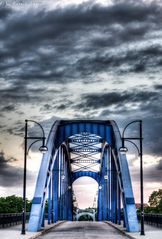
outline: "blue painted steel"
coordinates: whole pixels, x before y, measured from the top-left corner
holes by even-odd
[[[103,157],[103,168],[102,166],[103,170],[103,178],[102,176],[103,180],[103,203],[104,207],[103,212],[103,220],[107,220],[107,205],[108,207],[107,203],[108,205],[107,198],[107,163],[108,157],[107,159],[107,154],[105,153],[107,153],[105,150]]]
[[[32,205],[29,222],[28,229],[30,231],[37,231],[41,229],[42,217],[42,211],[44,210],[43,206],[45,203],[45,199],[44,195],[46,182],[47,178],[48,170],[51,160],[52,159],[54,159],[54,154],[55,152],[54,145],[53,143],[56,138],[56,133],[59,122],[57,122],[53,125],[48,138],[48,144],[47,142],[49,153],[44,155],[42,159],[42,160],[38,176],[35,191],[34,198],[41,198],[41,201],[38,202],[33,204]]]
[[[59,206],[59,220],[63,220],[63,186],[62,182],[63,172],[64,174],[63,169],[63,162],[62,157],[63,159],[62,151],[62,147],[60,147],[59,150],[59,157],[60,177],[59,182],[60,180],[60,191]]]
[[[122,155],[119,150],[119,149],[122,145],[120,133],[118,128],[115,122],[113,121],[111,121],[111,122],[113,129],[116,147],[117,151],[118,149],[116,156],[118,158],[118,162],[120,167],[120,175],[123,189],[122,194],[122,198],[123,208],[124,214],[125,224],[127,231],[131,232],[135,232],[139,231],[139,229],[136,211],[135,205],[133,202],[130,204],[127,203],[125,199],[129,197],[134,198],[133,193],[131,182],[130,174],[129,172],[128,163],[125,155]]]
[[[51,202],[51,185],[52,187],[51,183],[51,179],[48,187],[48,224],[51,224],[51,212],[52,208],[51,205],[52,207]]]
[[[111,190],[112,194],[111,192],[111,202],[112,202],[111,206],[111,210],[112,222],[116,223],[117,219],[116,215],[117,211],[117,197],[116,192],[117,194],[117,172],[116,172],[114,160],[112,158],[111,165]]]
[[[102,202],[101,201],[102,205],[101,207],[100,202],[99,203],[98,217],[100,221],[105,219],[106,221],[108,212],[107,213],[108,204],[107,195],[108,197],[107,189],[108,173],[107,169],[108,165],[109,156],[107,154],[107,149],[108,145],[104,143],[103,145],[102,152],[101,168],[100,173],[100,181],[99,183],[101,186],[102,187],[100,191],[101,195],[100,195]],[[104,209],[103,207],[104,204]]]
[[[119,221],[119,216],[120,208],[119,210],[120,194],[121,196],[123,206],[125,223],[127,231],[134,232],[139,230],[132,188],[128,165],[126,157],[120,154],[119,149],[121,146],[121,137],[117,126],[114,121],[75,120],[69,121],[56,121],[52,127],[49,135],[47,145],[48,149],[48,153],[43,156],[37,182],[30,217],[28,231],[36,231],[40,230],[43,219],[45,202],[47,195],[47,190],[49,186],[51,178],[51,172],[53,172],[52,188],[53,208],[53,221],[61,220],[65,219],[66,220],[72,219],[72,194],[69,188],[76,179],[83,176],[88,176],[93,178],[103,187],[99,190],[98,197],[98,219],[102,220],[107,218],[115,223]],[[106,141],[109,145],[109,152],[106,157],[106,150],[102,155],[102,160],[97,162],[101,164],[100,172],[84,171],[84,167],[80,167],[80,171],[74,172],[70,172],[70,154],[68,146],[68,141],[70,136],[82,133],[85,132],[99,136],[101,140],[102,150]],[[108,173],[108,186],[105,186],[104,174]],[[59,159],[59,171],[57,174],[55,171],[58,165],[56,167],[56,159]],[[49,195],[49,204],[51,200],[50,193]],[[105,204],[108,211],[104,210]],[[64,173],[64,183],[62,179]]]
[[[54,165],[53,174],[53,191],[52,189],[53,193],[53,222],[57,222],[58,220],[58,205],[59,189],[59,158],[57,157]]]
[[[103,206],[102,199],[102,186],[100,183],[98,193],[98,221],[102,221],[102,204]]]
[[[72,216],[73,212],[73,209],[72,202],[73,204],[72,199],[72,189],[70,185],[69,187],[71,188],[68,188],[68,199],[67,203],[68,213],[67,219],[68,221],[72,221],[73,219],[73,214]]]
[[[117,224],[119,224],[120,226],[121,222],[121,212],[120,214],[121,210],[121,194],[119,185],[119,181],[117,181]]]
[[[34,197],[32,201],[32,204],[37,204],[41,203],[41,197]]]
[[[41,219],[42,219],[41,223],[41,227],[45,227],[45,214],[43,210],[43,215]]]
[[[78,172],[72,173],[72,182],[73,182],[77,179],[84,176],[90,177],[97,181],[98,183],[100,179],[100,178],[98,173],[89,171],[80,171]]]

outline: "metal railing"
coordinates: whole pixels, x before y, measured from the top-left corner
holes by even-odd
[[[22,223],[22,214],[20,213],[6,213],[4,214],[0,214],[0,228],[10,227],[11,226],[17,225]],[[145,213],[144,216],[144,220],[146,224],[158,227],[162,227],[162,214],[157,214]],[[26,215],[26,219],[28,222],[29,218],[29,213],[27,213]],[[123,215],[121,212],[121,219],[123,219]],[[140,221],[140,216],[138,213],[138,218]],[[47,215],[45,215],[45,218],[47,218]]]
[[[162,227],[162,214],[148,213],[144,213],[144,223],[150,225],[157,227]],[[124,224],[124,216],[122,211],[121,213],[121,219],[123,222]],[[140,223],[140,217],[141,217],[139,213],[137,213],[138,219]]]
[[[0,214],[0,228],[3,228],[12,226],[17,225],[22,223],[22,213],[7,213],[3,214]],[[30,219],[29,218],[29,213],[27,213],[26,216],[26,220]]]
[[[158,227],[162,227],[162,214],[157,214],[145,213],[144,215],[144,219],[145,223],[150,225]]]

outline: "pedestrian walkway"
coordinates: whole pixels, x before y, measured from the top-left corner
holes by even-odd
[[[145,235],[143,236],[140,235],[140,231],[139,233],[130,233],[126,232],[122,225],[117,225],[110,222],[105,222],[107,223],[115,228],[132,239],[142,239],[140,238],[147,239],[161,239],[162,237],[162,228],[155,227],[150,225],[145,224]],[[139,227],[140,229],[140,224]]]
[[[61,221],[57,223],[50,225],[46,225],[45,230],[43,230],[39,232],[28,232],[27,230],[25,235],[21,235],[21,225],[19,225],[7,228],[1,229],[0,230],[0,239],[33,239],[37,238],[48,231],[52,230],[54,233],[55,229],[55,227],[59,229],[60,230],[62,226],[58,226],[63,223]],[[116,229],[120,231],[120,233],[122,233],[129,238],[134,239],[142,239],[140,238],[147,239],[161,239],[162,237],[162,228],[159,228],[148,225],[145,225],[145,236],[141,236],[140,233],[130,233],[126,232],[122,225],[116,225],[109,222],[105,222],[110,225]],[[117,235],[112,238],[118,239],[119,237],[119,235],[115,234]],[[107,237],[105,234],[105,239],[107,239]],[[27,224],[26,227],[27,229]]]
[[[29,232],[26,230],[26,234],[24,235],[21,234],[21,225],[17,225],[12,227],[8,227],[6,228],[0,229],[0,239],[34,239],[43,234],[44,233],[45,233],[52,228],[56,227],[57,226],[63,222],[57,222],[57,223],[50,225],[46,225],[45,229],[39,232]],[[28,225],[26,225],[26,229],[27,228]]]
[[[40,239],[128,239],[128,237],[117,230],[113,227],[103,222],[99,221],[100,222],[92,221],[66,221],[66,222],[56,228],[52,229],[47,233],[37,238]]]

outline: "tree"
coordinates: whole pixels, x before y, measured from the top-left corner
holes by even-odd
[[[79,221],[93,221],[93,218],[89,215],[85,214],[85,215],[80,216]]]
[[[14,195],[6,197],[0,197],[0,213],[21,213],[22,211],[22,197],[18,197]],[[27,200],[26,201],[26,211],[29,212],[31,207],[31,201]]]
[[[160,213],[162,213],[162,189],[157,190],[159,191],[153,191],[150,196],[149,199],[149,201],[151,212]]]

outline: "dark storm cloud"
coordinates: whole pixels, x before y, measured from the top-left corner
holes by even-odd
[[[53,107],[49,104],[44,104],[43,107],[40,108],[40,111],[49,111],[53,109]]]
[[[160,170],[154,165],[149,166],[151,167],[145,167],[145,164],[144,167],[144,184],[147,183],[157,183],[157,182],[161,183],[161,176],[162,172],[161,168]],[[132,181],[135,182],[140,182],[140,166],[138,162],[138,167],[136,170],[134,166],[130,166]]]
[[[2,152],[0,152],[0,185],[4,187],[17,186],[22,181],[23,169],[18,168],[11,165],[11,162],[17,160],[14,158],[7,158],[6,160],[4,153]]]
[[[157,169],[162,171],[162,159],[158,162]]]
[[[93,115],[93,111],[100,111],[98,118],[103,119],[112,118],[117,121],[121,132],[127,123],[136,119],[143,119],[143,135],[144,139],[143,141],[144,149],[144,153],[153,155],[158,157],[162,155],[162,129],[161,125],[162,119],[161,113],[162,98],[161,89],[161,85],[155,85],[155,92],[153,88],[152,91],[148,91],[143,88],[143,91],[135,91],[112,92],[87,94],[83,94],[81,103],[74,106],[78,111],[78,109],[83,112],[89,112],[92,110],[91,114]],[[138,135],[138,125],[136,125],[129,128],[127,134],[133,137]],[[138,107],[133,108],[134,104],[136,106],[138,103]]]
[[[97,72],[108,71],[127,72],[124,70],[119,68],[126,63],[129,67],[128,71],[136,72],[136,73],[145,71],[149,68],[160,65],[161,45],[156,45],[152,44],[147,47],[144,43],[141,48],[129,50],[126,48],[122,51],[116,52],[111,50],[115,47],[119,48],[123,44],[129,42],[145,41],[154,37],[150,35],[155,31],[161,31],[162,13],[162,8],[157,2],[145,3],[141,1],[115,1],[114,4],[106,7],[90,3],[84,3],[78,6],[73,6],[48,11],[44,9],[31,10],[26,12],[18,12],[7,8],[2,15],[2,27],[0,30],[0,43],[2,46],[0,50],[0,66],[2,78],[6,79],[14,84],[22,82],[25,86],[34,81],[65,83],[76,80],[90,80],[89,76]]]
[[[98,53],[93,56],[84,56],[83,58],[79,59],[77,63],[76,64],[77,70],[81,72],[84,75],[89,75],[93,73],[94,72],[101,72],[101,71],[105,72],[109,70],[120,73],[120,75],[122,71],[123,73],[132,72],[138,73],[139,72],[144,72],[148,68],[152,69],[153,65],[154,66],[160,65],[159,64],[160,59],[161,61],[162,49],[161,45],[152,45],[144,47],[142,49],[138,49],[128,50],[121,52],[111,53],[111,52],[103,54],[104,53]],[[129,67],[123,68],[121,71],[120,67],[124,66],[125,64]]]
[[[75,80],[79,80],[86,82],[96,79],[96,73],[101,72],[107,73],[110,71],[114,73],[123,73],[132,72],[137,73],[150,71],[154,70],[161,65],[162,46],[160,42],[160,35],[162,32],[162,6],[155,1],[150,4],[142,1],[114,1],[114,4],[107,7],[88,3],[49,11],[45,9],[39,10],[37,9],[23,12],[7,9],[0,10],[1,16],[0,39],[0,77],[11,84],[5,88],[0,88],[0,101],[4,108],[9,106],[12,101],[16,109],[16,103],[38,103],[43,102],[44,106],[40,111],[46,111],[54,109],[63,110],[68,106],[63,101],[53,105],[49,103],[55,97],[54,93],[61,93],[65,90],[58,92],[55,88],[56,83],[67,84]],[[161,85],[156,85],[153,90],[144,92],[138,91],[108,92],[81,95],[81,104],[75,104],[75,109],[80,110],[92,109],[92,110],[104,108],[102,115],[113,114],[112,110],[106,107],[113,106],[117,108],[117,114],[126,114],[130,110],[123,107],[121,103],[128,103],[132,104],[139,103],[138,117],[143,112],[149,111],[148,116],[158,112],[161,100],[157,101],[157,91],[160,90]],[[23,127],[17,127],[13,129],[8,129],[9,133],[13,134]],[[51,92],[46,87],[51,83],[55,84]],[[158,130],[160,119],[157,119],[155,128]],[[146,123],[150,128],[153,123],[153,119]],[[151,127],[151,134],[154,139],[155,134]],[[159,40],[159,43],[152,43],[153,39]],[[160,154],[160,143],[156,152]],[[152,142],[150,152],[154,151]],[[160,137],[159,129],[157,137]],[[105,80],[105,84],[110,83]],[[91,116],[95,114],[91,111]]]
[[[59,99],[57,99],[49,103],[44,104],[40,109],[40,112],[45,112],[43,113],[48,112],[63,111],[66,109],[68,109],[72,107],[73,103],[72,101],[68,100],[67,101],[67,96],[65,96],[67,95],[63,96]]]
[[[162,84],[157,84],[153,86],[155,87],[154,88],[157,90],[161,91],[162,89]]]
[[[5,121],[7,122],[4,121],[4,124],[0,126],[1,131],[2,133],[6,133],[10,135],[18,136],[22,136],[20,137],[24,136],[24,129],[25,121],[21,121],[19,120],[14,123],[11,124],[13,125],[6,124],[9,122]],[[10,120],[11,122],[11,119]]]
[[[156,116],[148,117],[144,118],[143,131],[145,132],[143,132],[145,139],[144,137],[145,152],[149,154],[151,154],[155,156],[161,156],[162,154],[162,146],[161,148],[162,142],[162,129],[161,125],[162,119],[162,115],[158,116],[154,115]]]
[[[158,99],[156,98],[158,97],[156,92],[146,91],[147,92],[139,91],[135,92],[131,91],[125,91],[121,92],[108,92],[104,93],[104,92],[99,93],[85,94],[82,95],[82,103],[75,106],[76,108],[80,108],[82,107],[84,111],[84,108],[90,108],[94,109],[98,108],[107,107],[114,105],[119,106],[120,104],[123,105],[123,103],[135,103],[139,102],[140,103],[150,101]]]
[[[23,168],[19,168],[17,165],[17,167],[12,165],[12,162],[18,160],[13,157],[7,158],[6,157],[3,152],[0,152],[0,186],[6,187],[10,187],[14,186],[16,187],[22,183],[23,175]],[[31,180],[33,179],[33,175],[29,172],[28,173],[28,179]]]
[[[17,106],[13,104],[22,103],[40,103],[41,100],[47,100],[50,95],[50,92],[48,92],[48,88],[47,90],[42,84],[41,88],[38,84],[37,87],[38,88],[33,88],[30,86],[16,82],[9,87],[3,89],[2,87],[0,90],[0,100],[2,105],[4,105],[3,109],[2,107],[2,112],[3,110],[5,111],[14,110],[16,107]],[[55,91],[56,90],[53,90],[53,94]],[[11,106],[11,102],[13,103]],[[52,96],[52,91],[51,94]],[[36,84],[35,85],[36,87]]]
[[[5,106],[1,108],[2,113],[4,111],[8,112],[13,111],[15,110],[15,106],[10,104],[10,105]]]
[[[20,122],[22,123],[18,123],[20,124],[18,125],[14,127],[14,126],[11,128],[4,129],[6,130],[4,131],[10,134],[10,135],[21,136],[21,137],[24,136],[24,126],[22,126],[23,122]]]
[[[12,12],[13,11],[9,8],[5,8],[7,7],[1,5],[1,1],[0,3],[0,20],[7,18]]]

